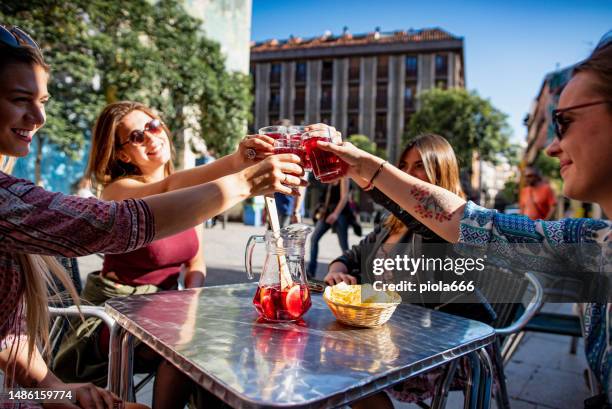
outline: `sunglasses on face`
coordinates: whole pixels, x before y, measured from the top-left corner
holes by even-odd
[[[556,136],[560,140],[562,140],[567,129],[569,124],[569,120],[563,116],[564,114],[571,111],[601,104],[612,103],[612,101],[608,100],[602,100],[589,103],[582,104],[560,109],[556,109],[552,111],[552,119]]]
[[[0,42],[11,47],[16,48],[20,48],[26,45],[36,49],[36,50],[40,51],[40,48],[36,42],[23,30],[16,26],[10,28],[0,25]]]
[[[153,119],[147,123],[146,123],[143,130],[135,130],[130,133],[127,141],[120,144],[117,146],[122,147],[127,144],[130,143],[137,146],[142,144],[145,140],[145,132],[155,135],[159,135],[163,130],[163,126],[160,120],[156,119]]]

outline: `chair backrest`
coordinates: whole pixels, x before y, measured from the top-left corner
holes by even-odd
[[[62,297],[61,299],[51,299],[49,302],[49,310],[51,314],[51,318],[49,332],[49,336],[51,356],[55,356],[59,350],[62,341],[68,330],[70,325],[68,321],[64,319],[58,314],[52,313],[59,308],[69,307],[73,304],[71,298]],[[57,257],[58,261],[66,270],[72,281],[79,295],[82,289],[82,285],[80,277],[80,272],[76,258]],[[60,294],[65,293],[66,290],[63,284],[54,276],[54,285]]]
[[[65,269],[71,279],[74,286],[78,294],[81,294],[82,288],[82,282],[80,276],[80,272],[77,260],[76,258],[58,257],[57,258],[60,263]],[[57,288],[60,292],[65,291],[65,289],[62,283],[54,277],[54,283]]]
[[[487,265],[486,270],[476,275],[479,289],[491,305],[497,316],[496,320],[491,324],[500,335],[516,332],[522,328],[541,306],[543,293],[542,287],[537,278],[531,272],[515,271],[505,267]]]

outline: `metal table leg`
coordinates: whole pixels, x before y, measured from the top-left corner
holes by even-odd
[[[503,364],[503,360],[501,352],[501,346],[499,337],[497,337],[493,345],[493,354],[490,358],[492,359],[493,363],[494,374],[497,376],[498,383],[497,388],[495,391],[495,397],[498,409],[510,409],[510,405],[509,398]]]
[[[460,358],[456,358],[448,364],[443,378],[436,388],[436,392],[432,400],[431,409],[441,409],[445,407],[446,402],[449,390],[457,368],[458,364]]]
[[[476,352],[473,352],[467,355],[467,359],[471,362],[468,366],[468,381],[464,393],[465,397],[464,402],[464,409],[477,409],[481,372],[481,362]]]
[[[134,336],[126,331],[124,331],[121,338],[121,378],[119,396],[122,400],[130,402],[135,402],[133,383],[133,359],[134,351],[133,344]]]
[[[109,358],[108,375],[107,386],[110,391],[119,396],[120,391],[121,373],[121,339],[125,331],[125,330],[115,323],[111,328],[110,332],[109,353]]]
[[[491,399],[491,395],[492,379],[493,369],[492,362],[485,348],[482,348],[477,352],[480,359],[481,365],[481,369],[480,384],[478,394],[479,397],[478,402],[478,408],[483,409],[490,409]]]

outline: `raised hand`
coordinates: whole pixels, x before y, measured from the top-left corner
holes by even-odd
[[[308,183],[300,177],[305,173],[300,165],[300,157],[293,154],[279,154],[268,157],[257,164],[247,168],[242,172],[244,177],[250,188],[250,196],[255,196],[269,194],[276,192],[292,195],[297,195],[297,187],[304,186]]]
[[[340,144],[318,141],[317,144],[320,149],[334,153],[348,165],[347,175],[353,179],[356,183],[362,187],[365,187],[369,182],[368,176],[372,176],[367,172],[375,172],[375,169],[371,170],[372,164],[376,165],[377,162],[382,162],[383,160],[358,148],[349,142],[343,142]]]
[[[331,126],[321,123],[313,124],[305,126],[305,132],[315,131],[322,130],[320,131],[328,130],[329,135],[334,143],[340,144],[342,141],[342,137],[341,132],[337,131],[335,127]]]
[[[273,154],[274,154],[274,139],[265,135],[248,135],[242,139],[235,153],[233,154],[236,166],[240,169],[243,169],[256,163]]]

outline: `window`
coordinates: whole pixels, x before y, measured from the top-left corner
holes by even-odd
[[[322,62],[322,66],[321,81],[326,82],[331,82],[333,79],[333,61],[331,60],[325,60]]]
[[[349,61],[349,70],[348,77],[349,81],[359,81],[360,77],[360,69],[361,59],[359,58],[350,58]]]
[[[380,84],[377,86],[376,95],[376,108],[381,109],[383,109],[387,107],[387,87],[386,83],[382,83],[384,84]]]
[[[307,66],[306,62],[296,62],[295,69],[295,83],[306,82]]]
[[[294,119],[293,123],[296,125],[303,125],[305,121],[304,116],[305,115],[294,115]]]
[[[280,89],[276,87],[270,89],[269,110],[269,112],[278,112],[280,108]]]
[[[250,74],[252,81],[253,84],[255,84],[256,76],[256,65],[254,64],[250,64]]]
[[[436,88],[445,89],[449,88],[448,87],[448,84],[446,79],[441,79],[443,80],[436,80]]]
[[[296,86],[295,90],[294,109],[297,112],[301,111],[302,112],[304,111],[305,107],[305,87],[303,86]]]
[[[405,113],[404,116],[404,133],[408,132],[410,128],[410,122],[412,117],[412,113]]]
[[[332,86],[330,85],[323,85],[321,88],[321,110],[323,111],[327,111],[331,110],[332,104]]]
[[[446,55],[436,55],[435,58],[435,73],[437,77],[446,77],[448,74],[448,56]]]
[[[405,59],[405,74],[407,78],[412,78],[417,77],[418,73],[418,58],[415,56],[406,56]]]
[[[350,113],[352,114],[348,114],[347,121],[347,134],[348,136],[359,133],[358,125],[359,127],[359,114],[355,113]]]
[[[375,126],[375,141],[377,144],[386,142],[387,121],[387,117],[386,113],[379,113],[376,115]]]
[[[359,85],[357,84],[351,84],[353,85],[349,85],[348,94],[348,109],[351,110],[358,110],[359,108]]]
[[[415,106],[416,83],[406,83],[406,86],[404,90],[404,109],[407,110],[413,110]]]
[[[378,56],[377,59],[377,78],[380,80],[386,80],[388,77],[388,56]]]
[[[270,73],[270,83],[274,84],[279,83],[280,83],[281,79],[281,71],[282,67],[280,63],[273,63],[275,64],[271,64]]]
[[[331,122],[329,113],[324,115],[322,113],[321,118],[321,123],[323,123],[329,125]]]

